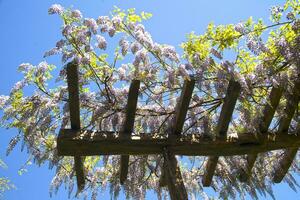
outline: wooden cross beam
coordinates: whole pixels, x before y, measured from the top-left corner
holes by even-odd
[[[225,140],[226,138],[228,128],[233,112],[236,102],[240,93],[241,88],[240,84],[232,79],[229,82],[229,83],[228,87],[223,106],[222,107],[219,119],[215,133],[216,133],[216,137]],[[205,169],[204,175],[202,181],[203,186],[206,187],[210,186],[218,160],[218,157],[214,156],[210,157],[209,157],[205,167],[206,171]]]
[[[298,107],[298,105],[300,98],[300,79],[296,81],[295,80],[294,86],[292,92],[287,100],[285,110],[284,109],[285,114],[284,116],[280,118],[279,123],[278,133],[277,134],[283,135],[287,135],[289,127],[295,112]],[[299,148],[292,148],[285,150],[284,155],[280,162],[278,166],[276,167],[275,168],[273,176],[273,182],[278,183],[280,183],[283,179],[291,165],[297,153],[298,149]]]
[[[138,98],[138,94],[140,85],[140,81],[138,80],[132,80],[129,90],[128,99],[127,103],[125,120],[122,128],[124,129],[121,132],[121,136],[125,138],[130,138],[131,135],[133,131],[134,125],[135,116]],[[128,172],[129,159],[129,155],[122,155],[121,157],[120,176],[120,182],[122,185],[126,181]]]
[[[79,131],[80,129],[80,113],[79,96],[78,75],[78,67],[76,63],[72,62],[67,64],[67,80],[69,96],[69,102],[68,100],[70,113],[71,129],[74,131]],[[77,182],[78,192],[79,192],[84,188],[85,184],[85,178],[83,166],[83,160],[85,159],[79,156],[74,156],[75,172],[76,172]]]
[[[167,185],[172,200],[183,199],[188,199],[188,197],[181,174],[180,169],[178,165],[177,160],[175,156],[170,150],[166,148],[164,152],[163,151],[164,162],[162,175],[160,179],[160,185],[163,186]],[[185,80],[181,94],[178,102],[177,103],[175,111],[175,115],[169,136],[171,140],[175,137],[180,137],[188,109],[192,95],[195,84],[195,80],[192,76],[189,80]]]
[[[281,96],[283,91],[282,87],[272,87],[272,89],[270,93],[269,98],[265,107],[263,111],[263,115],[259,121],[260,122],[257,129],[258,131],[258,136],[259,138],[261,134],[263,134],[267,133],[272,120],[276,110],[279,104]],[[244,182],[248,181],[249,178],[251,174],[252,169],[255,163],[257,156],[257,154],[248,154],[247,159],[246,168],[240,170],[239,177],[240,181]]]
[[[254,154],[281,149],[296,148],[300,147],[300,132],[296,135],[277,135],[273,133],[265,133],[259,141],[254,133],[241,133],[236,140],[231,140],[227,141],[222,139],[213,140],[205,138],[199,138],[199,134],[193,134],[172,139],[168,138],[155,138],[146,135],[141,137],[123,138],[119,136],[114,136],[115,132],[78,131],[70,129],[61,129],[57,139],[57,148],[59,156],[83,156],[106,155],[138,155],[163,154],[165,148],[166,148],[175,155],[196,156],[226,156]]]

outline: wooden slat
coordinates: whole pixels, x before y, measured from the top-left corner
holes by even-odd
[[[250,176],[251,176],[251,172],[257,158],[258,154],[248,154],[247,156],[246,165],[245,169],[240,169],[239,174],[238,172],[238,177],[241,182],[246,182],[248,181]]]
[[[172,128],[169,137],[180,136],[184,123],[192,95],[195,84],[195,80],[192,76],[190,79],[191,80],[185,80],[184,83],[182,91],[178,102],[177,103],[175,110],[175,116],[173,120]],[[162,172],[162,175],[160,179],[160,187],[162,187],[167,186],[166,176],[165,178],[166,173],[164,172]],[[164,169],[161,170],[163,171]]]
[[[170,194],[171,200],[187,200],[188,198],[188,196],[186,190],[178,164],[175,155],[170,152],[166,150],[165,149],[163,154],[164,158],[164,166],[165,170],[168,189]]]
[[[276,183],[280,183],[283,179],[291,165],[297,153],[298,149],[299,148],[291,148],[286,150],[285,150],[283,158],[280,160],[279,165],[275,168],[273,176],[273,182]]]
[[[186,136],[182,136],[173,140],[156,138],[128,139],[119,137],[113,138],[104,137],[103,134],[108,135],[113,135],[114,132],[75,131],[70,129],[62,129],[57,139],[57,148],[59,156],[82,156],[105,155],[135,155],[162,154],[163,147],[168,147],[169,151],[176,155],[197,156],[229,156],[236,155],[255,154],[274,150],[300,147],[300,132],[296,135],[275,135],[272,133],[267,133],[263,135],[262,141],[257,139],[254,133],[241,133],[237,139],[228,141],[222,139],[210,140],[206,138],[200,138],[196,140],[198,134]]]
[[[195,80],[192,76],[190,79],[191,80],[185,80],[184,83],[183,88],[181,93],[180,98],[176,106],[174,123],[172,126],[172,135],[179,135],[181,134],[188,109],[192,95],[195,84]]]
[[[163,187],[167,186],[167,179],[165,169],[165,165],[163,162],[163,166],[161,170],[161,173],[159,181],[159,187]]]
[[[241,88],[240,84],[236,81],[232,80],[230,80],[225,98],[221,111],[218,123],[216,129],[215,134],[216,132],[216,137],[222,139],[226,139],[228,127],[231,120],[235,105],[239,96]],[[209,157],[205,167],[206,171],[204,173],[202,181],[203,186],[206,187],[210,186],[218,160],[218,157]]]
[[[286,106],[284,111],[285,115],[284,116],[280,118],[279,123],[278,133],[276,134],[284,135],[288,135],[288,130],[293,117],[295,112],[298,107],[298,105],[300,98],[300,80],[296,81],[295,80],[294,86],[292,92],[287,100]],[[283,179],[291,165],[297,153],[298,148],[291,148],[285,150],[283,158],[280,161],[279,165],[276,167],[274,171],[273,182],[278,183],[280,183]]]
[[[263,134],[267,132],[274,116],[276,110],[279,104],[282,93],[283,92],[282,87],[272,87],[267,104],[265,106],[260,122],[258,126],[258,135]],[[239,176],[240,181],[244,182],[248,181],[249,178],[251,174],[252,169],[255,163],[255,161],[258,155],[256,154],[249,154],[247,157],[246,169],[241,169]]]
[[[263,115],[259,125],[259,132],[263,133],[262,134],[267,132],[274,116],[276,110],[279,104],[281,96],[283,91],[281,87],[273,87],[270,93],[268,102],[265,107],[263,111]]]
[[[67,80],[69,96],[69,102],[68,100],[70,113],[71,129],[74,130],[80,130],[80,115],[79,94],[78,73],[78,67],[76,63],[72,62],[67,64]],[[83,165],[83,160],[85,159],[79,156],[75,156],[74,158],[74,162],[77,181],[78,192],[79,192],[84,188],[85,184],[84,172]]]
[[[167,184],[171,199],[187,199],[187,194],[181,174],[180,169],[177,163],[177,160],[174,154],[165,152],[164,155],[164,169],[163,176],[161,176],[160,181],[161,186],[166,186],[163,184]],[[175,117],[174,117],[170,135],[168,137],[172,139],[174,136],[179,137],[181,134],[184,124],[192,95],[195,84],[195,80],[192,76],[189,80],[185,80],[181,94],[178,102],[175,109]]]
[[[125,120],[122,128],[123,128],[121,135],[123,138],[130,138],[132,132],[134,127],[134,123],[136,108],[137,107],[138,95],[140,85],[140,81],[138,80],[132,80],[129,90],[128,99],[127,103]],[[121,156],[120,171],[120,182],[122,185],[126,181],[128,172],[129,156],[130,155],[123,155]]]
[[[295,112],[298,107],[299,100],[300,94],[299,96],[300,90],[300,81],[297,81],[294,86],[292,93],[287,100],[286,106],[284,111],[285,115],[281,118],[280,117],[279,123],[278,134],[287,134],[290,124]]]

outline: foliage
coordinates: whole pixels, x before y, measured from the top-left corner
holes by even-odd
[[[4,177],[0,177],[0,198],[2,197],[4,192],[8,190],[15,189],[15,187],[10,181],[10,180]],[[0,159],[0,167],[3,168],[7,168],[6,164]]]
[[[129,82],[134,79],[142,80],[134,134],[153,133],[166,138],[177,98],[181,90],[183,81],[191,76],[197,80],[195,90],[182,134],[190,134],[195,132],[212,136],[229,80],[233,78],[241,83],[242,91],[229,131],[229,135],[235,135],[240,131],[255,132],[257,121],[271,87],[280,85],[289,91],[295,79],[299,79],[300,67],[300,41],[299,32],[300,22],[299,18],[300,4],[298,0],[289,0],[282,6],[272,6],[270,19],[272,24],[267,25],[261,20],[255,21],[251,18],[238,24],[220,25],[209,24],[205,33],[201,35],[194,33],[188,34],[187,41],[181,44],[184,54],[180,57],[173,46],[155,43],[141,22],[150,18],[151,14],[144,12],[136,14],[134,8],[125,11],[115,7],[111,16],[101,16],[96,19],[83,17],[79,10],[65,9],[56,3],[49,10],[49,14],[58,14],[63,21],[62,32],[62,39],[57,42],[54,48],[45,53],[45,57],[57,54],[62,55],[62,64],[75,60],[79,65],[79,75],[82,128],[96,130],[120,130],[124,114]],[[55,81],[55,87],[51,88],[49,83],[53,81],[52,72],[56,67],[44,61],[36,65],[24,63],[19,66],[19,71],[24,74],[24,79],[16,83],[9,96],[0,96],[0,107],[3,111],[1,125],[8,128],[15,128],[20,131],[9,143],[8,154],[20,140],[37,165],[49,162],[50,167],[56,167],[56,174],[52,182],[51,191],[55,192],[64,182],[72,195],[75,180],[72,157],[58,157],[56,153],[56,138],[60,127],[69,128],[69,115],[67,99],[66,67],[59,68],[59,74]],[[273,196],[271,177],[272,166],[278,165],[278,159],[281,155],[281,151],[274,151],[260,155],[253,171],[254,175],[249,183],[242,183],[237,180],[237,169],[245,165],[245,160],[240,156],[221,158],[212,187],[218,192],[220,198],[244,198],[247,193],[257,200],[259,194]],[[160,155],[152,156],[130,156],[129,178],[124,187],[127,196],[136,199],[144,199],[146,190],[153,189],[160,199],[166,194],[165,189],[159,187],[160,168],[162,164]],[[113,197],[117,197],[121,189],[118,177],[119,156],[98,156],[89,158],[84,162],[88,182],[86,186],[92,193],[92,199],[96,198],[98,192],[109,187]],[[204,198],[208,198],[200,181],[204,172],[203,165],[205,157],[193,157],[188,160],[181,159],[183,177],[190,195],[200,195]],[[294,189],[297,184],[290,172],[284,180]],[[283,114],[280,108],[270,128],[275,131],[278,127],[276,122]],[[295,132],[299,117],[298,111],[293,119],[290,132]],[[299,173],[299,162],[295,162],[290,171]],[[35,88],[31,95],[24,94],[24,88]],[[119,41],[115,46],[109,38]],[[106,54],[114,48],[115,55]],[[279,108],[284,106],[283,100]]]

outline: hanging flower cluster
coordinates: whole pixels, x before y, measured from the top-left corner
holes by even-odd
[[[80,101],[83,129],[93,130],[120,131],[122,127],[130,82],[135,79],[141,80],[141,84],[133,134],[138,135],[144,133],[166,138],[174,114],[174,110],[183,85],[184,80],[195,79],[196,83],[182,134],[186,135],[196,133],[200,135],[214,137],[214,131],[230,78],[239,81],[242,89],[228,134],[236,134],[242,132],[255,132],[261,112],[267,101],[267,96],[273,86],[283,87],[287,93],[294,87],[294,82],[299,79],[300,69],[300,38],[299,1],[288,0],[283,7],[276,6],[271,9],[272,25],[265,25],[262,20],[255,22],[250,18],[246,21],[224,26],[209,24],[204,35],[189,34],[186,42],[181,44],[184,53],[181,57],[173,46],[156,43],[141,22],[150,18],[151,14],[143,12],[139,16],[133,8],[126,11],[116,8],[111,16],[100,16],[96,19],[83,17],[81,11],[66,9],[57,4],[50,7],[48,13],[60,16],[63,22],[61,31],[62,37],[55,46],[44,54],[45,58],[54,55],[61,55],[63,65],[72,61],[77,63],[79,67]],[[48,84],[52,77],[51,73],[56,67],[44,61],[36,65],[24,63],[19,66],[19,71],[24,74],[24,79],[16,83],[9,96],[0,96],[0,108],[4,112],[0,123],[5,127],[18,129],[19,133],[10,142],[7,153],[9,153],[20,140],[36,163],[41,164],[48,161],[51,167],[56,166],[57,172],[52,183],[51,191],[55,192],[63,182],[67,185],[71,195],[75,181],[71,158],[58,157],[56,153],[56,139],[59,128],[69,128],[68,97],[66,83],[66,67],[59,68],[58,76],[55,80],[57,87],[51,89]],[[219,192],[221,198],[234,198],[238,195],[244,196],[246,192],[257,199],[257,194],[269,194],[273,197],[271,182],[267,177],[271,175],[267,164],[277,162],[281,152],[273,152],[259,156],[259,160],[250,185],[236,181],[237,173],[233,170],[244,165],[242,158],[222,158],[212,187]],[[161,173],[162,158],[159,154],[155,156],[130,156],[129,178],[124,187],[127,196],[136,199],[144,199],[147,189],[153,189],[161,199],[166,193],[165,189],[159,187],[159,177]],[[88,182],[86,187],[92,190],[92,199],[96,199],[97,193],[109,186],[113,195],[117,198],[120,188],[118,177],[119,156],[87,157],[85,164]],[[193,157],[181,170],[190,195],[199,194],[207,198],[200,181],[204,171],[202,164],[206,160],[202,157]],[[300,119],[297,113],[292,120],[291,132],[295,131]],[[276,122],[283,114],[280,110],[275,116],[271,129],[276,130],[278,126]],[[24,94],[23,88],[32,86],[36,88],[30,97]],[[290,174],[286,179],[292,188],[296,183]],[[292,169],[299,169],[299,163],[295,162]],[[284,108],[284,100],[279,107]],[[115,54],[107,55],[107,51]]]

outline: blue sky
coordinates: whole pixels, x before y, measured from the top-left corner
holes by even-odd
[[[123,9],[135,7],[139,11],[145,11],[153,13],[152,19],[145,23],[146,28],[152,35],[155,41],[174,45],[179,50],[179,44],[184,41],[187,33],[194,31],[197,33],[203,33],[208,23],[212,21],[216,24],[238,23],[239,21],[244,20],[251,16],[255,19],[262,18],[267,21],[269,14],[269,9],[271,5],[278,4],[283,4],[284,1],[258,0],[229,0],[225,1],[219,0],[202,1],[196,0],[165,0],[161,1],[157,0],[71,0],[62,1],[60,0],[52,1],[30,0],[0,0],[0,53],[0,94],[9,94],[11,88],[16,81],[20,80],[21,75],[17,73],[17,67],[20,63],[29,62],[33,64],[38,64],[42,59],[44,52],[54,47],[56,41],[60,39],[60,32],[61,20],[56,16],[49,16],[47,13],[48,8],[54,3],[59,3],[65,7],[72,6],[81,10],[85,17],[96,17],[100,15],[108,15],[115,5]],[[19,177],[17,171],[25,162],[28,155],[24,152],[20,152],[19,146],[13,151],[9,157],[5,157],[5,150],[10,139],[17,131],[0,129],[1,133],[0,148],[0,156],[7,164],[9,168],[5,170],[0,169],[0,176],[4,176],[9,177],[16,186],[17,190],[10,191],[4,194],[4,199],[50,199],[49,192],[49,185],[54,174],[54,170],[49,170],[47,165],[43,165],[39,167],[33,165],[28,167],[28,172]],[[294,192],[285,184],[279,184],[274,187],[275,195],[278,199],[299,199],[299,194]],[[62,187],[57,195],[51,199],[67,199],[67,194],[63,187]],[[60,65],[59,58],[52,58],[47,61],[55,64]],[[101,199],[109,199],[107,191],[104,195],[100,195]],[[121,194],[120,199],[125,198]]]

